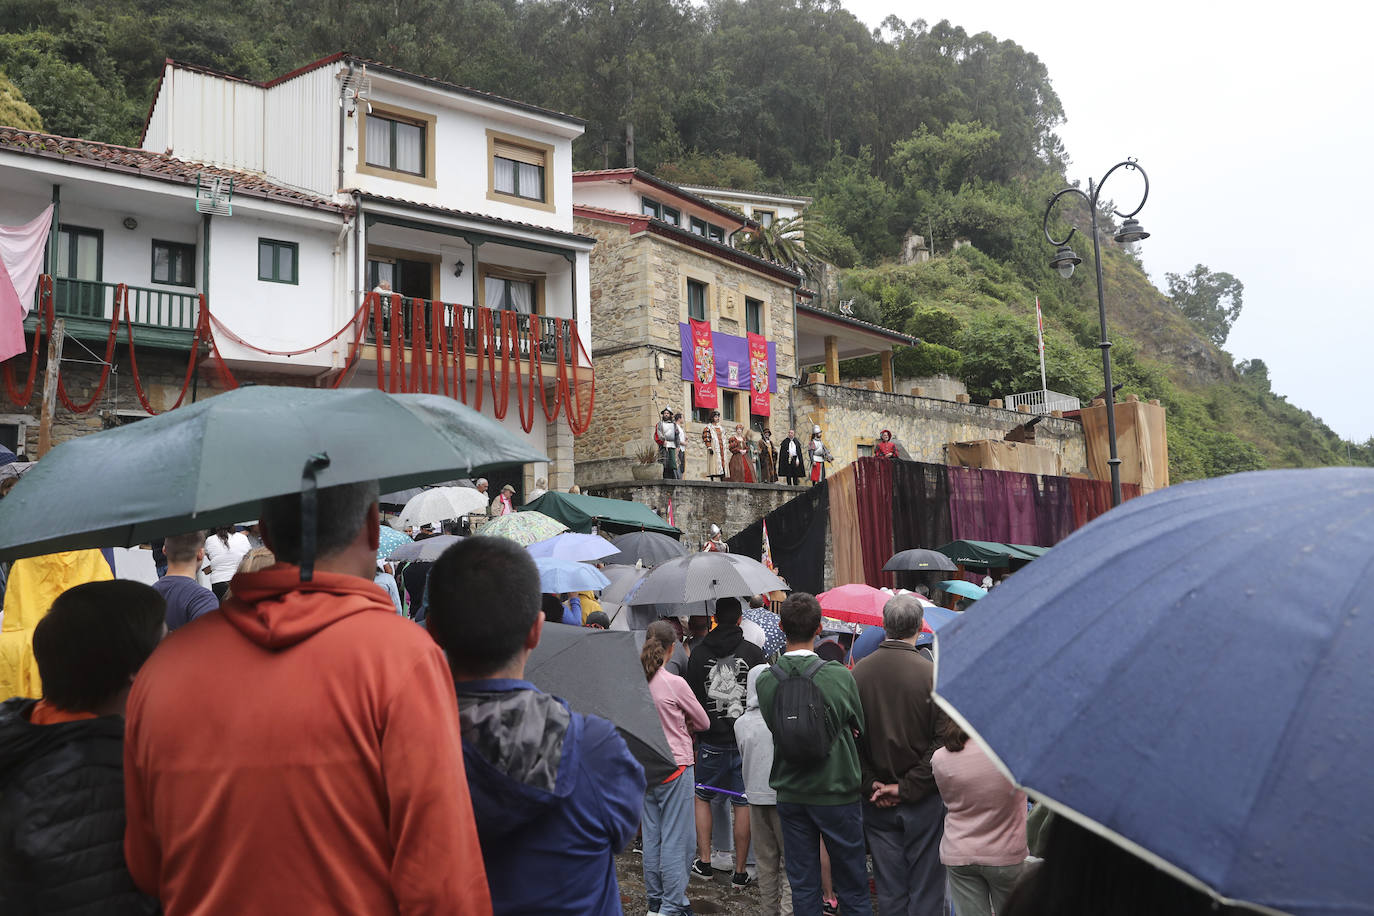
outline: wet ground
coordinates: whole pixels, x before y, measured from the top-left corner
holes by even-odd
[[[736,891],[730,885],[730,872],[717,870],[713,881],[709,882],[701,879],[691,879],[687,891],[696,916],[714,916],[725,913],[731,916],[758,916],[760,909],[760,896],[756,886]],[[616,865],[623,907],[625,916],[643,916],[647,912],[641,856],[627,852],[617,857]]]

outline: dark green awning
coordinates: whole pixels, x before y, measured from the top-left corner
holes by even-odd
[[[971,540],[957,540],[936,549],[955,562],[964,566],[982,568],[995,568],[1009,567],[1013,560],[1020,562],[1034,560],[1051,548],[1035,546]]]
[[[609,533],[622,533],[641,530],[654,531],[677,537],[682,533],[666,522],[647,506],[631,501],[551,491],[520,507],[521,511],[534,510],[563,522],[574,532],[590,533],[594,523]]]

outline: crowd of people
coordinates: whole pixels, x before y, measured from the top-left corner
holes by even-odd
[[[1170,900],[1177,906],[1140,912],[1201,913],[1203,898],[1067,821],[1048,826],[1043,865],[1027,878],[1027,802],[975,742],[932,703],[933,665],[917,645],[925,610],[916,596],[898,595],[883,609],[884,640],[852,669],[816,655],[823,614],[814,596],[793,592],[772,615],[761,596],[720,597],[710,619],[659,619],[647,629],[640,661],[676,769],[653,785],[613,724],[541,691],[525,678],[526,660],[554,621],[596,626],[595,614],[542,595],[531,555],[510,540],[472,536],[450,547],[425,571],[423,627],[406,618],[376,581],[379,520],[375,481],[318,490],[312,576],[304,580],[301,497],[271,498],[220,597],[194,580],[236,536],[199,532],[165,539],[166,572],[155,588],[98,574],[57,594],[31,631],[37,688],[0,704],[0,913],[369,913],[619,914],[623,911],[614,858],[640,834],[649,914],[691,915],[690,881],[712,878],[713,802],[724,798],[732,825],[731,886],[757,889],[766,914],[872,913],[868,860],[879,914],[941,914],[948,884],[957,916],[1125,913],[1120,890],[1074,881],[1085,861],[1124,878],[1134,900]]]

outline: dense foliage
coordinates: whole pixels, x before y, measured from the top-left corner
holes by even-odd
[[[1055,131],[1065,116],[1043,63],[1016,43],[944,23],[889,19],[872,31],[832,0],[399,0],[384,4],[321,0],[244,0],[230,5],[201,0],[0,0],[0,67],[52,133],[136,144],[164,58],[170,57],[263,80],[343,48],[409,70],[576,114],[589,122],[574,151],[579,169],[627,165],[627,129],[634,128],[634,163],[674,181],[811,195],[805,229],[808,247],[844,270],[837,289],[823,288],[822,299],[852,298],[860,316],[918,335],[928,344],[898,355],[897,372],[912,377],[944,372],[960,377],[977,398],[999,397],[1040,387],[1032,308],[1037,295],[1045,311],[1049,387],[1087,398],[1101,390],[1091,263],[1066,283],[1048,268],[1040,221],[1047,196],[1064,184],[1065,153]],[[1103,264],[1112,303],[1114,355],[1125,390],[1166,404],[1174,480],[1255,467],[1374,461],[1374,444],[1343,444],[1323,423],[1271,392],[1262,362],[1251,360],[1237,368],[1219,347],[1240,303],[1240,283],[1225,273],[1182,277],[1173,304],[1149,283],[1134,253],[1107,243]],[[806,263],[786,226],[751,243],[789,262]],[[908,233],[922,234],[935,257],[918,265],[895,264]],[[1061,217],[1083,229],[1088,213],[1067,201]],[[0,112],[22,110],[0,80]]]

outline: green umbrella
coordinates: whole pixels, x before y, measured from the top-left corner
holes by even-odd
[[[483,525],[477,533],[483,536],[501,537],[525,546],[553,537],[567,530],[567,526],[561,522],[535,511],[523,511],[497,517]]]
[[[337,390],[256,386],[239,389],[149,419],[64,442],[44,457],[0,503],[0,561],[70,549],[135,545],[160,537],[259,517],[262,499],[309,490],[311,481],[320,488],[375,479],[384,491],[490,472],[501,467],[548,460],[545,455],[494,421],[452,399],[436,395],[392,395],[369,389]]]

